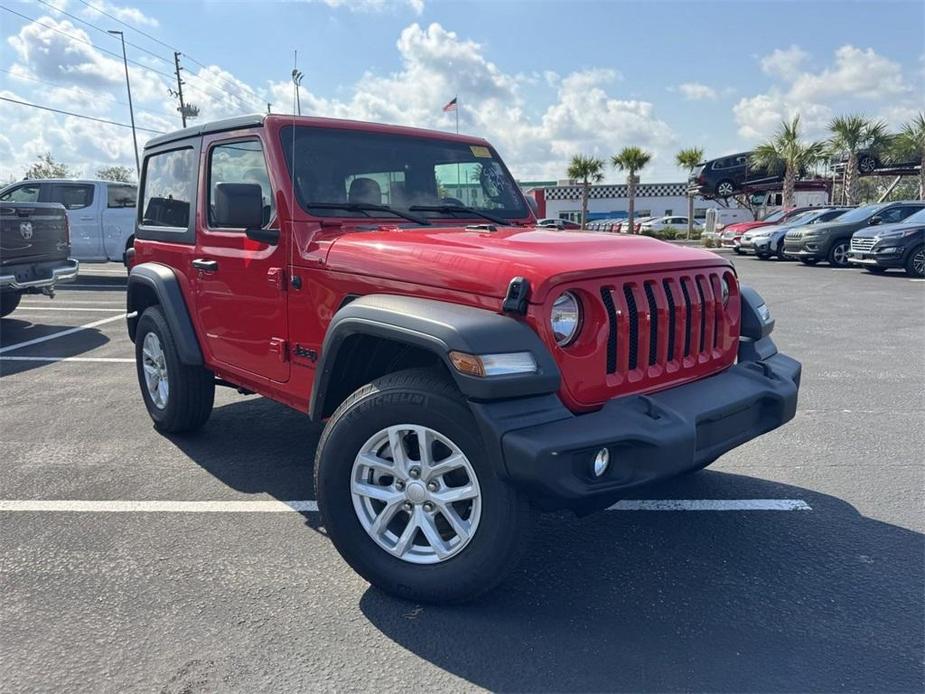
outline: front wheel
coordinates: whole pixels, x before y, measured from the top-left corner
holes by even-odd
[[[799,261],[805,265],[812,266],[817,264],[818,263],[818,259],[814,258],[800,258]]]
[[[925,278],[925,246],[917,246],[909,255],[905,264],[905,268],[907,275],[918,278]]]
[[[764,251],[756,251],[756,257],[761,260],[767,260],[771,258],[771,253]]]
[[[21,298],[21,294],[17,293],[5,293],[0,295],[0,317],[5,317],[14,311],[19,305]]]
[[[181,362],[173,336],[160,308],[154,305],[146,309],[139,320],[135,337],[136,371],[144,402],[155,427],[160,431],[168,433],[188,432],[198,429],[208,420],[213,406],[215,383],[213,374],[201,366],[186,365]]]
[[[716,184],[716,194],[720,197],[727,198],[733,195],[735,191],[735,185],[732,180],[725,179]]]
[[[458,602],[472,599],[496,586],[514,568],[524,550],[530,522],[530,508],[524,496],[498,477],[468,407],[449,378],[427,370],[411,370],[385,376],[353,392],[328,421],[318,446],[315,465],[315,488],[323,523],[337,550],[352,568],[372,584],[397,597],[422,602]]]
[[[886,268],[875,266],[865,266],[866,271],[872,274],[880,275],[886,273]]]
[[[842,268],[848,266],[848,256],[850,245],[848,239],[834,242],[826,258],[830,266]]]

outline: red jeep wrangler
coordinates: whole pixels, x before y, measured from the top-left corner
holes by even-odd
[[[645,483],[705,467],[726,452],[794,417],[801,367],[778,351],[769,336],[774,322],[758,294],[738,284],[732,265],[714,253],[636,237],[539,229],[521,191],[490,143],[478,138],[415,129],[337,120],[271,115],[224,120],[155,138],[145,148],[139,211],[127,296],[129,334],[135,343],[139,386],[148,411],[160,432],[197,430],[211,415],[215,385],[228,385],[282,402],[325,424],[315,460],[315,490],[325,529],[346,561],[366,579],[392,594],[423,601],[455,601],[473,597],[498,583],[525,549],[531,509],[601,510]]]

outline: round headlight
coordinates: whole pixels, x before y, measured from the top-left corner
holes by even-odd
[[[565,346],[572,342],[577,335],[580,322],[580,304],[577,298],[570,292],[565,292],[558,297],[553,304],[550,322],[554,337],[559,346]]]
[[[725,307],[728,303],[730,294],[730,290],[729,285],[727,280],[724,276],[721,280],[722,302]]]

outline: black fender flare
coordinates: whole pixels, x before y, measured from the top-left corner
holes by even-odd
[[[203,357],[184,297],[175,273],[171,268],[161,264],[149,262],[137,265],[130,270],[127,283],[127,311],[130,316],[127,320],[129,337],[134,342],[139,316],[147,306],[139,297],[148,290],[153,291],[155,295],[176,343],[181,362],[187,365],[203,365]]]
[[[434,300],[394,295],[377,294],[359,297],[338,310],[328,327],[321,352],[310,402],[311,418],[317,418],[322,411],[327,391],[332,379],[339,347],[350,336],[360,334],[383,338],[433,352],[444,363],[464,396],[471,400],[484,401],[552,393],[560,388],[560,372],[552,356],[538,335],[525,322],[489,310]],[[537,362],[536,373],[480,378],[459,373],[450,363],[448,355],[452,350],[473,354],[491,354],[529,351]]]

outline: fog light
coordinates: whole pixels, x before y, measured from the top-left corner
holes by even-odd
[[[610,459],[609,449],[603,448],[597,452],[593,462],[593,473],[595,477],[601,477],[606,471],[609,465]]]

